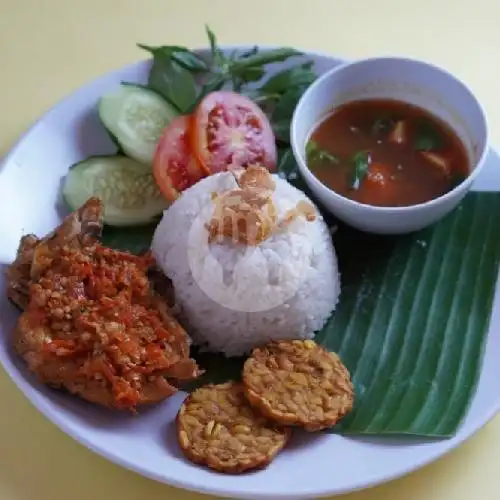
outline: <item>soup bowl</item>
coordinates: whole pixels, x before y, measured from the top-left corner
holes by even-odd
[[[324,207],[340,220],[351,226],[363,231],[381,234],[398,234],[416,231],[436,222],[454,209],[461,201],[484,166],[488,149],[489,131],[486,115],[481,105],[468,87],[452,74],[431,64],[406,58],[392,57],[380,57],[360,60],[343,64],[322,75],[304,93],[294,112],[291,128],[291,142],[294,155],[305,182]],[[369,99],[390,99],[404,102],[423,109],[450,126],[464,146],[469,160],[470,172],[464,180],[445,194],[420,204],[394,207],[375,206],[357,202],[334,191],[319,180],[307,165],[306,146],[313,132],[336,108],[349,102]]]

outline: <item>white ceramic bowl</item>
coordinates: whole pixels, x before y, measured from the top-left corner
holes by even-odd
[[[383,57],[361,60],[343,64],[327,72],[312,84],[303,95],[294,113],[291,129],[291,142],[294,154],[305,181],[327,210],[344,222],[363,231],[384,234],[395,234],[416,231],[437,221],[455,208],[469,190],[484,165],[488,147],[489,134],[487,121],[483,108],[467,86],[451,74],[437,67],[420,61],[394,57]],[[463,142],[470,160],[471,173],[462,183],[446,194],[425,203],[404,207],[379,207],[362,204],[338,194],[319,181],[306,165],[305,146],[313,130],[337,107],[349,101],[374,98],[396,99],[424,108],[450,125]]]

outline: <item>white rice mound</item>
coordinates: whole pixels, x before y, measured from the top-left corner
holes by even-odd
[[[283,230],[273,232],[272,236],[257,246],[250,247],[235,243],[209,244],[205,223],[209,221],[214,209],[213,194],[238,187],[232,173],[221,173],[207,177],[188,189],[164,213],[153,238],[152,251],[159,267],[173,283],[180,319],[196,345],[202,346],[207,350],[234,356],[246,354],[254,347],[271,340],[313,338],[316,331],[322,328],[336,306],[340,291],[340,280],[336,256],[329,229],[320,214],[312,223],[300,217]],[[311,202],[306,195],[275,174],[276,188],[272,198],[279,220],[302,199]]]

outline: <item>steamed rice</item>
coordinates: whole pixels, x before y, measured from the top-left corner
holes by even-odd
[[[239,187],[231,173],[221,173],[205,178],[184,192],[164,214],[153,239],[152,250],[159,266],[173,282],[177,304],[180,308],[180,317],[196,345],[204,345],[207,350],[221,352],[229,356],[245,354],[255,346],[273,339],[311,339],[317,330],[321,329],[336,306],[340,290],[337,260],[328,227],[319,215],[311,222],[299,217],[284,230],[273,232],[272,236],[255,247],[232,243],[208,244],[208,232],[205,226],[214,212],[213,194]],[[305,194],[275,175],[276,188],[272,200],[277,210],[279,220],[301,200],[309,201]]]

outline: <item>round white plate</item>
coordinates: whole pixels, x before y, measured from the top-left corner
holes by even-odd
[[[326,434],[307,435],[297,432],[288,448],[264,471],[238,476],[221,475],[195,465],[183,458],[177,444],[173,421],[184,394],[180,393],[156,407],[147,410],[134,417],[100,409],[75,398],[41,386],[12,351],[9,339],[18,314],[3,295],[0,300],[0,361],[12,379],[39,411],[83,445],[116,463],[156,480],[187,489],[234,498],[255,499],[304,499],[343,493],[367,487],[399,477],[428,463],[457,446],[491,419],[500,408],[500,304],[497,292],[480,384],[467,418],[456,436],[451,439],[439,441],[423,441],[381,438],[349,438]],[[30,231],[41,236],[56,226],[64,213],[59,197],[60,180],[66,173],[69,165],[90,155],[114,152],[114,147],[97,119],[95,105],[100,96],[123,81],[145,82],[150,62],[140,62],[95,80],[63,100],[44,116],[25,134],[6,159],[0,173],[0,198],[3,208],[0,212],[0,261],[2,268],[13,260],[21,235]],[[483,174],[475,184],[474,189],[500,190],[500,157],[492,150]],[[317,72],[323,72],[342,61],[324,55],[309,54],[316,62]],[[0,279],[3,290],[4,280],[2,271]]]

